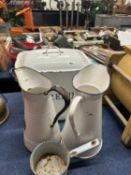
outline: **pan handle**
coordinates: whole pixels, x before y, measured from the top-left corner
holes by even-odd
[[[81,154],[96,147],[100,144],[99,140],[97,138],[84,144],[76,148],[75,148],[69,152],[69,154],[71,158],[79,155],[80,154]]]

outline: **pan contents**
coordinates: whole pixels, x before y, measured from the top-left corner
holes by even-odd
[[[36,174],[39,175],[59,175],[63,173],[66,169],[67,167],[65,163],[62,158],[56,155],[48,155],[44,157],[38,162],[38,164],[36,166]]]

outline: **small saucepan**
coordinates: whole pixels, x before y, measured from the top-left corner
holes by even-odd
[[[37,172],[36,168],[40,160],[41,161],[44,157],[48,156],[55,155],[59,157],[63,160],[65,166],[64,167],[60,173],[57,174],[62,175],[66,175],[67,173],[70,162],[70,158],[74,157],[88,150],[92,149],[100,144],[98,139],[95,139],[91,141],[70,151],[68,151],[68,150],[64,143],[61,142],[49,141],[44,142],[38,145],[33,151],[30,158],[30,165],[31,169],[34,174],[35,175],[39,175],[38,170]],[[45,162],[46,166],[49,162],[49,159],[46,164]],[[49,175],[54,173],[50,172]],[[41,167],[44,168],[44,167],[45,166]],[[43,170],[44,172],[44,169]]]

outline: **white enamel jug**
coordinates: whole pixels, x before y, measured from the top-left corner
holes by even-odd
[[[43,141],[46,141],[52,139],[57,141],[61,140],[59,127],[57,121],[57,120],[61,113],[63,113],[68,106],[70,102],[68,94],[62,87],[57,86],[53,86],[50,80],[36,71],[30,68],[25,67],[22,67],[14,69],[18,82],[22,90],[23,97],[24,103],[24,117],[25,121],[24,138],[24,143],[28,150],[32,151],[36,145],[37,145]],[[50,91],[57,91],[63,98],[65,102],[65,106],[63,108],[60,112],[56,114],[56,113],[53,101],[50,95],[49,94]]]
[[[110,77],[106,66],[98,64],[91,64],[84,68],[76,74],[74,78],[73,79],[73,86],[76,91],[77,96],[74,97],[70,106],[68,115],[63,129],[61,135],[62,133],[62,138],[68,149],[70,150],[87,142],[96,139],[98,139],[100,144],[96,147],[80,155],[79,156],[79,157],[86,158],[92,157],[97,154],[100,150],[102,146],[102,98],[103,94],[108,88],[110,84]]]

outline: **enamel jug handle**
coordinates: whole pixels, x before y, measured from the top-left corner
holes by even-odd
[[[78,136],[80,135],[80,133],[77,128],[74,120],[75,112],[80,102],[83,98],[82,96],[76,96],[73,100],[70,107],[69,114],[69,118],[72,129],[75,135]]]
[[[55,124],[62,113],[67,109],[70,104],[70,98],[69,94],[63,87],[59,86],[53,86],[49,91],[49,92],[54,91],[58,92],[63,98],[65,103],[64,107],[57,113],[51,125],[51,127],[54,127]]]

